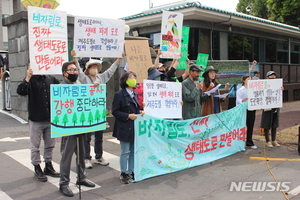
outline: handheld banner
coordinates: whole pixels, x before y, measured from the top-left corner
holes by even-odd
[[[166,120],[150,116],[146,114],[142,116],[140,114],[135,121],[134,168],[135,181],[140,181],[147,178],[174,172],[211,162],[215,160],[220,159],[238,152],[245,150],[246,126],[246,114],[247,104],[245,102],[227,111],[203,117],[186,120]]]
[[[30,66],[32,69],[34,74],[61,74],[61,67],[64,62],[68,61],[67,22],[67,16],[66,12],[57,11],[55,10],[28,6],[28,29],[30,62]]]
[[[162,19],[161,34],[161,45],[160,43],[161,51],[161,57],[164,58],[169,58],[178,59],[180,58],[181,50],[181,38],[182,32],[183,14],[179,13],[171,12],[167,11],[163,11]]]
[[[281,91],[282,83],[282,79],[265,79],[261,80],[249,80],[248,83],[248,109],[251,110],[265,109],[278,108],[282,107],[282,89]]]
[[[81,57],[114,57],[114,58],[122,56],[124,42],[125,30],[125,24],[124,20],[120,20],[100,18],[86,17],[75,16],[74,23],[74,49],[76,52],[76,56]]]
[[[152,62],[150,52],[149,45],[147,40],[127,40],[125,43],[125,47],[126,55],[128,66],[129,71],[132,71],[136,73],[137,77],[137,83],[142,83],[144,79],[147,79],[148,75],[147,71],[151,66],[152,68]]]
[[[56,85],[51,85],[50,97],[51,107],[51,138],[60,137],[79,134],[97,131],[106,129],[106,84],[101,84],[96,87],[94,85],[86,84],[60,84]]]
[[[146,104],[144,109],[146,114],[153,116],[161,118],[168,118],[175,119],[175,118],[182,119],[182,104],[181,106],[182,98],[182,85],[181,83],[161,81],[145,80],[143,83],[144,87],[143,98],[144,98],[143,102]]]
[[[188,68],[188,64],[186,59],[188,58],[188,49],[189,35],[190,27],[184,27],[183,25],[182,30],[182,35],[181,58],[180,57],[177,69],[184,69]]]

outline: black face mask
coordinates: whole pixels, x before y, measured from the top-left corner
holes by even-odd
[[[76,82],[77,78],[78,78],[78,74],[68,74],[68,75],[67,79],[71,81],[72,82]]]

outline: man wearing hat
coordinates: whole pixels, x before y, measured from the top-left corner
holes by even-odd
[[[279,128],[279,113],[280,109],[278,108],[274,108],[270,109],[267,109],[263,110],[261,120],[261,125],[260,127],[264,129],[264,133],[266,142],[266,146],[271,148],[271,147],[275,146],[279,147],[280,145],[276,140],[276,130],[278,126]],[[275,79],[276,77],[276,73],[273,71],[269,71],[268,73],[267,71],[266,78],[269,79]],[[270,136],[269,131],[271,128],[271,138],[272,142],[270,141],[269,134]],[[281,86],[281,90],[284,90],[283,86],[282,88]]]
[[[200,83],[198,80],[201,70],[199,66],[195,65],[191,65],[189,69],[189,77],[185,79],[182,83],[182,87],[183,105],[182,110],[183,118],[186,119],[201,117],[202,112],[201,103],[209,100],[209,96],[205,94],[204,93],[203,95],[201,90],[203,86],[203,83]]]
[[[102,69],[102,61],[98,60],[92,59],[87,62],[85,67],[86,69],[83,74],[81,68],[77,66],[79,69],[79,79],[81,83],[86,84],[92,84],[97,85],[102,84],[106,84],[114,74],[117,69],[122,58],[117,58],[115,62],[104,72],[100,73]],[[103,130],[94,132],[95,138],[94,150],[95,152],[95,159],[94,163],[106,166],[110,164],[103,158]],[[85,145],[85,167],[89,169],[93,168],[91,161],[90,148],[91,134],[92,136],[93,132],[85,134],[87,137]],[[74,61],[77,61],[76,57],[75,59],[76,54],[74,50],[72,50],[71,54],[73,57]],[[122,57],[124,57],[124,54],[122,54]],[[76,62],[77,64],[78,66],[78,62]]]
[[[207,66],[202,76],[204,77],[203,88],[203,92],[206,92],[211,90],[219,84],[218,80],[216,78],[216,73],[219,71],[212,66]],[[214,95],[211,95],[209,101],[206,102],[202,104],[202,116],[204,116],[221,112],[221,106],[220,102],[224,102],[225,100],[225,98],[214,97]],[[225,90],[228,90],[229,83],[226,83],[225,86]],[[219,94],[219,90],[218,90],[214,93],[218,95]]]

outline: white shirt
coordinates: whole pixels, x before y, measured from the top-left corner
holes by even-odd
[[[237,90],[236,101],[236,105],[237,105],[241,104],[243,99],[246,98],[248,98],[248,93],[247,89],[243,86],[241,88]]]

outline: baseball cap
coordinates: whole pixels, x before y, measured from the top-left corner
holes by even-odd
[[[274,74],[276,75],[277,74],[273,71],[269,71],[268,73],[267,71],[266,77],[270,76]]]

